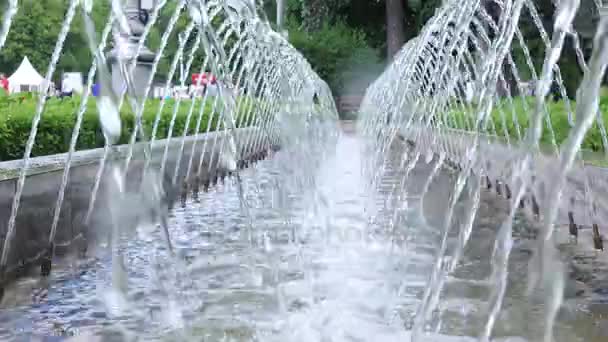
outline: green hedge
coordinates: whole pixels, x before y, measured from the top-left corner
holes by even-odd
[[[32,95],[5,96],[0,97],[0,161],[22,159],[25,150],[25,146],[31,130],[32,120],[36,110],[37,98]],[[74,97],[64,99],[52,98],[47,101],[38,129],[32,156],[40,156],[68,152],[73,128],[75,124],[77,111],[80,105],[80,98]],[[94,97],[90,98],[84,116],[77,144],[77,150],[85,150],[104,146],[104,139],[98,118],[98,114]],[[175,101],[171,99],[166,101],[162,111],[157,133],[157,139],[167,138]],[[121,111],[122,132],[118,145],[127,143],[134,126],[134,114],[125,102]],[[153,125],[160,103],[159,99],[151,99],[146,102],[143,118],[144,128],[148,138],[151,134]],[[176,118],[172,136],[182,136],[185,127],[187,115],[191,104],[191,100],[182,100]],[[252,108],[259,105],[259,101],[248,98],[240,98],[239,117],[247,113]],[[205,131],[211,115],[214,99],[208,99],[205,104],[200,130]],[[188,134],[193,134],[202,102],[198,101],[194,110],[188,129]],[[217,112],[211,125],[213,131],[217,128],[219,121]],[[217,109],[221,108],[221,104],[217,104]]]
[[[508,100],[502,100],[494,106],[491,116],[495,124],[498,135],[502,137],[504,130],[503,120],[500,107],[504,113],[506,128],[511,138],[517,138],[517,132],[515,123],[512,114],[514,109],[519,124],[522,136],[526,134],[526,130],[529,125],[529,116],[535,107],[535,97],[518,97],[513,99],[513,108]],[[556,142],[560,144],[567,138],[571,128],[568,122],[568,112],[564,101],[553,102],[548,99],[547,106],[555,136]],[[594,122],[593,126],[587,133],[582,145],[582,149],[595,152],[603,151],[601,134],[598,125]],[[451,114],[456,119],[446,123],[453,128],[463,129],[462,124],[465,113],[460,110]],[[605,122],[608,126],[608,96],[602,96],[600,102],[600,108]],[[540,144],[547,145],[551,145],[551,134],[547,128],[546,121],[543,119],[543,131]],[[570,101],[573,113],[576,111],[576,102],[572,100]],[[467,117],[471,120],[471,113],[466,113]],[[527,104],[528,113],[525,110],[524,103]]]
[[[326,23],[319,31],[306,32],[294,18],[289,18],[287,24],[289,31],[289,42],[303,55],[320,78],[326,81],[334,93],[363,93],[368,84],[380,73],[384,66],[379,57],[379,53],[368,45],[365,34],[362,30],[354,29],[340,21],[332,25]]]

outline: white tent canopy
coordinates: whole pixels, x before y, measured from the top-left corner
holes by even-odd
[[[37,91],[44,81],[44,79],[35,69],[32,65],[26,55],[23,59],[20,65],[14,73],[8,78],[9,82],[9,87],[10,93],[32,91]]]

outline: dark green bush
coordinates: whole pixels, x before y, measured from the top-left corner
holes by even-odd
[[[12,160],[22,158],[31,129],[38,98],[31,95],[13,95],[0,98],[0,161]],[[78,109],[80,105],[80,97],[62,100],[54,98],[48,100],[45,107],[40,121],[32,154],[32,157],[68,152],[69,146]],[[104,139],[98,117],[95,99],[91,98],[88,103],[83,119],[77,143],[77,150],[81,150],[104,147]],[[156,135],[157,140],[167,138],[175,104],[175,100],[166,100],[162,111]],[[155,119],[161,100],[151,99],[146,102],[142,119],[146,136],[149,139],[152,132]],[[128,143],[134,126],[134,114],[125,103],[121,111],[122,131],[118,144]],[[182,100],[176,116],[172,136],[179,137],[183,135],[187,117],[191,104],[191,100]],[[257,106],[259,101],[247,98],[240,98],[237,104],[238,112],[237,118],[241,117]],[[199,131],[205,132],[213,110],[213,99],[207,99]],[[194,134],[201,102],[197,101],[187,132],[188,135]],[[222,104],[218,102],[211,124],[211,130],[216,130],[220,121],[219,114]],[[242,125],[248,124],[244,120]]]
[[[377,52],[369,47],[364,33],[360,30],[351,28],[343,23],[339,22],[334,25],[325,25],[319,31],[307,32],[301,29],[295,20],[289,20],[289,41],[308,61],[320,77],[326,81],[335,93],[340,93],[348,84],[350,75],[345,74],[352,70],[357,70],[357,67],[370,64],[374,65],[379,64]]]

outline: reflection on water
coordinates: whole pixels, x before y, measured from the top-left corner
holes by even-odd
[[[79,336],[80,340],[249,341],[407,341],[414,314],[430,274],[440,236],[434,227],[440,223],[453,177],[442,172],[433,183],[422,208],[419,193],[432,165],[422,162],[412,171],[403,201],[387,201],[387,195],[399,179],[390,163],[379,188],[373,193],[366,192],[368,181],[360,175],[360,141],[354,135],[341,136],[335,153],[321,165],[316,176],[297,186],[296,170],[287,166],[290,151],[283,151],[242,174],[253,224],[243,214],[233,179],[221,184],[171,214],[171,232],[180,261],[170,261],[158,229],[147,236],[128,239],[124,249],[129,277],[129,305],[126,309],[107,295],[111,275],[109,254],[103,249],[97,250],[97,257],[85,260],[69,259],[46,280],[22,279],[7,296],[0,315],[0,339],[34,340],[42,336]],[[446,285],[438,311],[428,328],[430,341],[474,341],[487,314],[486,305],[489,294],[490,255],[498,224],[506,213],[503,204],[484,194],[472,237],[461,263]],[[524,293],[531,234],[525,219],[517,217],[516,243],[511,262],[509,292],[495,331],[496,341],[538,341],[542,337],[543,318],[542,295],[526,297]],[[575,294],[565,301],[555,332],[556,341],[608,341],[607,321],[603,320],[601,306],[592,313],[588,308],[589,301]],[[304,190],[302,185],[316,184],[316,191]],[[397,228],[389,232],[386,228],[392,220]]]

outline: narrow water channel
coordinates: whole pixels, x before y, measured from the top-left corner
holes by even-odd
[[[33,276],[19,281],[7,294],[0,310],[0,340],[31,341],[307,341],[409,341],[409,329],[432,268],[440,236],[437,228],[454,178],[447,172],[440,173],[421,205],[420,192],[431,166],[421,162],[411,173],[407,189],[399,203],[387,201],[388,194],[400,178],[397,158],[402,154],[398,146],[377,189],[369,191],[369,181],[361,175],[362,143],[351,131],[341,135],[336,147],[306,184],[315,188],[304,189],[294,181],[297,170],[284,166],[294,159],[287,151],[283,151],[243,172],[242,176],[250,217],[245,216],[233,178],[172,211],[171,234],[178,252],[179,262],[169,258],[158,230],[146,230],[130,237],[124,244],[128,274],[128,303],[120,303],[107,293],[111,274],[109,253],[102,247],[87,259],[67,258],[47,280]],[[489,291],[490,257],[497,227],[506,213],[504,203],[484,193],[472,237],[461,264],[447,282],[436,317],[428,327],[428,341],[473,341],[485,320]],[[524,296],[531,230],[524,217],[518,217],[507,299],[495,331],[496,341],[541,341],[543,329],[542,299]],[[568,296],[558,319],[555,336],[557,341],[608,341],[608,322],[602,314],[608,312],[603,306],[592,303],[591,293]],[[386,229],[393,222],[395,229]]]

